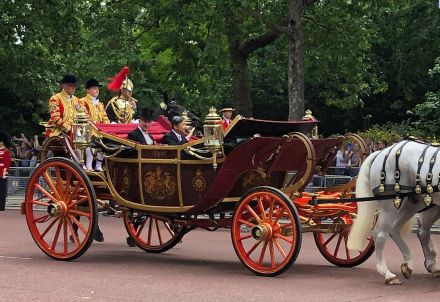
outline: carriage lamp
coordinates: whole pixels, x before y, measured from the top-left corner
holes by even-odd
[[[221,122],[221,117],[216,113],[216,109],[214,107],[210,107],[209,113],[205,118],[204,127],[203,125],[204,133],[204,145],[213,155],[213,166],[215,170],[217,166],[216,158],[218,153],[222,150],[223,140],[223,130]]]
[[[79,111],[76,115],[75,121],[72,125],[72,140],[74,147],[80,154],[79,158],[82,164],[84,157],[84,151],[88,146],[91,140],[91,127],[89,123],[89,119],[87,114],[83,111]]]
[[[304,121],[316,121],[316,118],[312,115],[312,111],[309,109],[305,111],[305,114],[302,119]],[[312,130],[310,136],[311,138],[316,139],[318,138],[318,126],[315,126]]]

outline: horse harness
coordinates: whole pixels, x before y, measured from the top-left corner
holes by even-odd
[[[395,181],[394,185],[385,185],[386,175],[386,171],[385,169],[388,158],[393,149],[399,145],[397,144],[390,148],[385,155],[381,173],[380,174],[380,183],[379,187],[373,190],[375,197],[380,196],[385,196],[389,197],[391,195],[385,195],[387,191],[394,190],[394,206],[399,209],[400,207],[404,196],[425,194],[423,201],[427,207],[432,206],[432,202],[433,200],[431,194],[440,191],[440,172],[439,175],[439,183],[436,187],[432,185],[433,174],[432,173],[434,165],[436,162],[437,155],[440,149],[439,144],[427,144],[423,150],[421,155],[418,160],[417,172],[415,178],[416,183],[415,187],[400,185],[400,175],[399,158],[406,144],[413,141],[420,143],[419,141],[411,140],[406,140],[398,149],[396,152],[394,177]],[[426,186],[421,187],[421,177],[420,172],[425,159],[426,151],[432,146],[437,148],[430,159],[429,166],[429,170],[426,176]]]

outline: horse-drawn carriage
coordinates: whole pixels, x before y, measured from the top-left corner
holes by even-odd
[[[121,211],[126,230],[137,246],[147,252],[161,253],[175,246],[185,234],[197,228],[213,231],[222,228],[230,228],[232,242],[237,255],[246,267],[257,274],[272,276],[282,273],[297,259],[303,232],[312,232],[318,249],[327,260],[338,266],[355,266],[365,261],[374,251],[372,240],[367,240],[360,253],[352,254],[346,247],[347,236],[357,209],[355,202],[316,204],[316,200],[352,197],[353,183],[319,192],[307,193],[303,191],[316,171],[324,175],[344,138],[311,139],[307,136],[317,124],[315,120],[284,122],[249,119],[237,117],[224,134],[216,120],[217,116],[213,110],[206,120],[204,137],[177,146],[159,145],[142,145],[124,138],[135,125],[95,125],[91,131],[85,123],[73,125],[73,137],[64,136],[51,138],[46,142],[42,154],[43,160],[31,176],[22,208],[32,237],[43,252],[57,260],[72,260],[82,255],[91,246],[98,223],[98,212],[107,209],[109,200],[116,203]],[[90,145],[105,154],[105,172],[84,171],[81,166],[81,150]],[[150,129],[157,142],[171,128],[165,119],[161,119]],[[351,139],[358,140],[365,154],[367,148],[355,134]],[[93,139],[89,140],[90,131],[94,133]]]

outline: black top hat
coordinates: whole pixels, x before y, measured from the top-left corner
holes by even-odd
[[[102,87],[101,83],[100,85],[99,83],[96,79],[92,78],[93,79],[89,79],[86,83],[86,89],[88,89],[92,87]]]
[[[153,110],[148,108],[144,108],[141,110],[140,117],[140,118],[146,121],[155,121],[157,118],[158,117],[156,112]]]
[[[77,82],[76,77],[74,75],[70,74],[65,74],[61,82],[63,84],[76,84]]]
[[[173,126],[179,124],[184,121],[183,117],[179,116],[173,116],[170,121]]]
[[[227,111],[235,111],[234,107],[232,106],[232,102],[230,101],[226,101],[222,103],[222,109],[218,111],[220,112]]]
[[[0,142],[1,140],[8,149],[11,145],[10,140],[10,135],[5,132],[1,130],[0,131]]]

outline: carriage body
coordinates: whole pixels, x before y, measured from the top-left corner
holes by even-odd
[[[300,249],[302,232],[312,230],[320,252],[332,263],[343,266],[353,266],[362,262],[372,254],[371,244],[367,246],[364,253],[355,257],[348,255],[342,260],[327,244],[337,235],[336,249],[340,250],[340,242],[348,233],[356,208],[355,204],[310,205],[310,201],[318,195],[302,194],[314,173],[324,173],[334,158],[336,151],[342,142],[343,138],[311,139],[307,136],[316,125],[316,121],[285,122],[248,119],[237,117],[226,131],[221,151],[212,156],[203,146],[204,139],[195,139],[183,145],[174,146],[162,145],[142,145],[125,138],[137,125],[96,125],[94,133],[100,142],[93,145],[106,155],[104,172],[83,171],[79,164],[79,157],[68,137],[59,137],[48,140],[42,154],[65,155],[44,160],[31,177],[22,209],[35,242],[47,255],[60,260],[70,260],[80,256],[90,247],[97,226],[98,212],[106,209],[105,199],[114,201],[121,210],[127,232],[138,246],[148,252],[157,253],[165,251],[177,244],[186,233],[196,228],[214,230],[222,227],[230,228],[234,248],[242,263],[255,273],[263,275],[276,275],[284,271],[295,261]],[[162,117],[151,129],[153,138],[158,141],[172,126]],[[352,194],[352,187],[348,186],[320,193],[321,198],[339,198]],[[333,237],[326,240],[326,233]],[[71,247],[69,239],[75,244]]]

